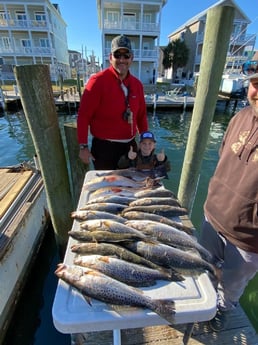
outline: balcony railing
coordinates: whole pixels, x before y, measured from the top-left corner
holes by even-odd
[[[14,29],[31,29],[35,28],[40,29],[46,29],[47,25],[47,22],[45,21],[33,20],[24,20],[6,19],[0,19],[0,29],[2,28],[9,29],[7,28]]]
[[[154,48],[156,49],[150,50],[152,49],[147,50],[133,49],[134,57],[134,59],[147,59],[145,60],[151,59],[149,60],[157,59],[158,57],[158,49]],[[110,53],[110,48],[106,48],[104,52],[105,58],[108,58]]]
[[[105,20],[104,25],[104,29],[113,30],[130,30],[135,31],[135,30],[139,31],[150,32],[159,32],[159,25],[156,23],[133,22],[113,21],[111,21]]]
[[[0,55],[8,55],[8,54],[12,55],[39,56],[52,56],[55,54],[55,50],[51,48],[43,47],[30,47],[10,48],[6,48],[0,47]]]
[[[230,42],[231,45],[239,45],[243,46],[246,45],[250,46],[254,46],[256,41],[256,34],[247,34],[245,35],[231,35]]]
[[[255,46],[256,38],[256,34],[244,34],[242,35],[232,34],[230,38],[230,43],[231,45],[244,46]],[[204,38],[204,32],[202,32],[197,34],[196,40],[198,43],[203,42]]]

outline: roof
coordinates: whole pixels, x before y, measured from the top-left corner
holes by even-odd
[[[174,31],[167,36],[169,37],[181,31],[187,27],[195,23],[206,17],[208,10],[217,6],[223,5],[224,6],[228,5],[232,5],[241,15],[246,21],[249,25],[251,22],[251,21],[242,10],[235,2],[234,0],[222,0],[218,1],[209,7],[205,10],[199,13],[195,16],[190,19]]]

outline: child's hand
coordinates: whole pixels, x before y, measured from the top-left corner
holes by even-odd
[[[165,156],[164,149],[162,149],[160,153],[157,154],[157,158],[159,162],[163,162],[165,160]]]
[[[133,151],[133,147],[131,146],[130,145],[130,149],[128,153],[128,158],[131,160],[133,160],[137,157],[137,153]]]

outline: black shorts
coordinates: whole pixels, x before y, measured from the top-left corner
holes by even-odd
[[[93,137],[92,142],[91,153],[95,159],[93,163],[95,170],[114,170],[118,168],[118,162],[123,155],[127,155],[130,149],[131,145],[136,152],[137,150],[137,144],[134,138],[129,143],[113,142],[108,140],[104,140]]]

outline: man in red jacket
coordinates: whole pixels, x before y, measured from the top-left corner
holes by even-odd
[[[214,174],[209,183],[208,195],[204,207],[205,217],[200,241],[211,253],[214,259],[214,263],[222,270],[218,281],[214,282],[218,296],[218,311],[216,317],[210,321],[211,328],[215,331],[220,331],[225,327],[230,311],[236,307],[243,292],[248,283],[258,271],[258,62],[253,62],[253,75],[249,75],[248,101],[251,105],[239,111],[231,120],[224,136],[220,150],[220,157]]]
[[[131,43],[128,37],[121,35],[114,38],[111,45],[111,52],[109,57],[110,63],[110,67],[92,76],[86,85],[81,101],[78,113],[77,126],[78,139],[80,147],[80,151],[79,156],[84,163],[89,164],[92,158],[95,170],[110,170],[117,169],[117,164],[121,156],[127,154],[131,146],[137,151],[137,145],[135,141],[136,132],[141,133],[148,129],[146,104],[145,103],[143,87],[142,83],[130,73],[129,68],[133,61],[133,52],[131,47]],[[91,151],[88,146],[88,133],[89,129],[93,137],[92,142]]]

